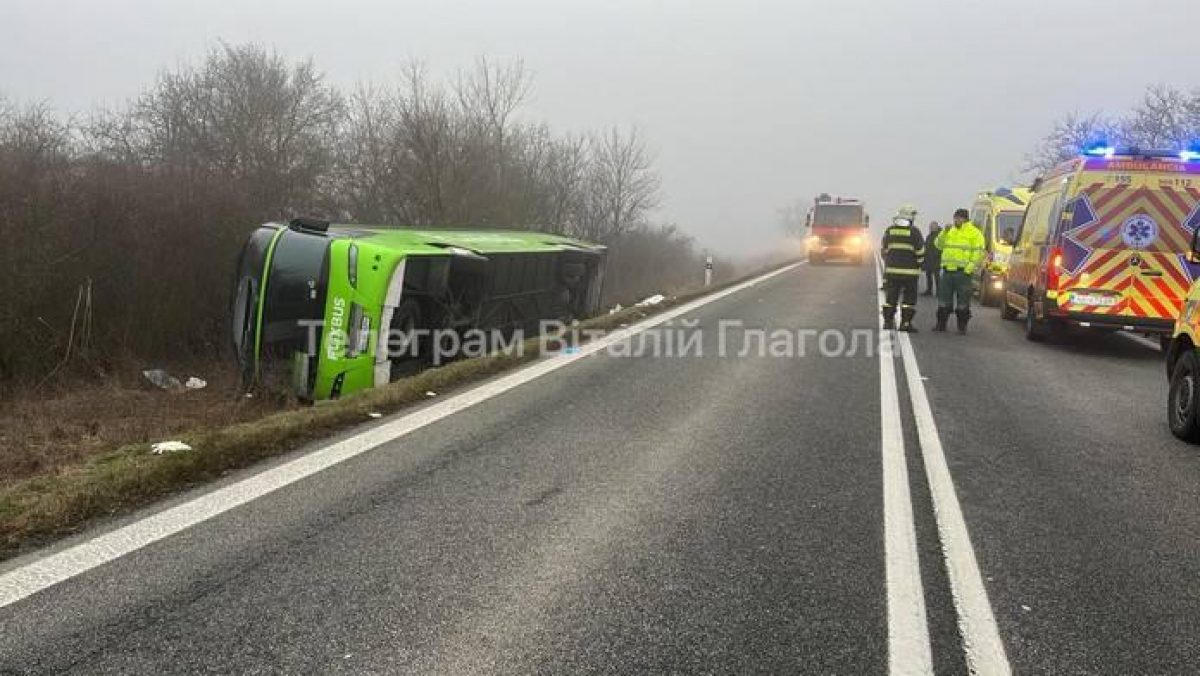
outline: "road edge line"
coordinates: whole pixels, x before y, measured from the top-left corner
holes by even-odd
[[[990,676],[1009,676],[1011,669],[977,561],[956,491],[909,336],[903,333],[900,337],[901,351],[927,480],[931,493],[934,511],[969,673]]]
[[[421,410],[401,414],[394,419],[343,440],[318,448],[300,457],[97,536],[0,574],[0,609],[233,509],[355,457],[461,411],[592,355],[642,332],[804,265],[808,260],[802,260],[713,293],[626,327],[582,346],[575,353],[563,353],[541,359],[486,383],[452,396]]]
[[[878,351],[880,367],[881,450],[883,473],[884,532],[888,627],[888,652],[889,674],[933,674],[932,652],[920,564],[900,406],[899,384],[895,372],[894,335],[883,327],[883,316],[879,313]],[[876,280],[882,286],[882,272],[876,263]],[[882,306],[883,294],[880,290],[878,306]]]

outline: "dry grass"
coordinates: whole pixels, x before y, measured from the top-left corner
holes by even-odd
[[[96,455],[124,445],[159,441],[187,432],[219,428],[261,417],[286,406],[283,400],[271,401],[240,396],[236,377],[227,364],[215,364],[198,370],[210,383],[205,389],[180,393],[168,393],[137,381],[74,381],[72,388],[28,397],[13,395],[0,400],[0,488],[30,477],[55,473]]]
[[[391,384],[334,401],[304,407],[237,397],[233,381],[214,383],[206,390],[181,394],[114,386],[12,405],[0,415],[0,465],[4,470],[0,484],[0,560],[79,529],[91,520],[124,512],[365,421],[371,412],[391,413],[425,400],[427,390],[444,394],[538,358],[537,340],[530,340],[521,354],[500,354],[452,363]],[[633,308],[584,322],[584,328],[606,330],[653,315],[703,294],[695,293],[670,300],[652,308]],[[149,454],[149,443],[170,438],[182,439],[193,447],[192,451],[161,455]]]

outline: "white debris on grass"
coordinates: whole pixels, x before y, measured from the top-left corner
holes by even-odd
[[[608,314],[612,315],[618,313],[624,309],[619,303],[609,310]]]
[[[433,391],[426,391],[425,394],[426,397],[433,397],[437,396],[437,393]]]
[[[183,382],[163,369],[148,369],[142,371],[142,375],[152,384],[160,389],[172,392],[180,392],[203,389],[207,386],[207,381],[195,376],[190,376]]]
[[[184,389],[184,385],[176,378],[163,369],[150,369],[142,371],[142,375],[152,384],[161,389],[171,391],[179,391]]]
[[[154,443],[151,447],[151,453],[159,455],[181,451],[193,450],[191,446],[181,441],[175,441],[167,441]]]
[[[661,294],[656,294],[642,300],[636,304],[639,307],[645,307],[657,305],[663,302],[666,298]]]
[[[367,415],[371,418],[376,419],[381,418],[383,414],[379,412],[369,412]]]

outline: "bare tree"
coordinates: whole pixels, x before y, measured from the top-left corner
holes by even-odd
[[[145,92],[121,109],[96,113],[79,126],[43,106],[21,107],[0,102],[0,254],[8,291],[0,300],[0,380],[64,363],[62,346],[72,344],[73,310],[85,284],[97,326],[86,333],[97,354],[155,360],[217,355],[225,349],[228,310],[223,289],[246,232],[265,220],[306,213],[340,219],[414,225],[533,228],[577,235],[609,244],[612,255],[610,297],[624,300],[692,285],[702,269],[693,241],[677,229],[647,224],[661,189],[644,141],[635,130],[569,136],[517,117],[532,88],[521,61],[497,63],[483,59],[448,82],[432,78],[419,62],[404,67],[394,85],[362,86],[344,98],[309,61],[291,62],[262,47],[219,45],[201,63],[163,72]]]
[[[809,206],[806,200],[800,198],[792,201],[777,210],[777,218],[780,226],[786,234],[793,236],[800,236],[804,234]]]
[[[1090,144],[1098,142],[1118,143],[1121,136],[1121,130],[1119,125],[1099,112],[1086,115],[1071,113],[1055,122],[1050,131],[1042,140],[1034,151],[1027,155],[1024,170],[1031,173],[1045,173],[1062,162],[1078,155],[1081,150]]]
[[[643,139],[637,131],[622,132],[615,127],[604,133],[593,136],[590,141],[591,159],[587,180],[584,214],[579,223],[581,236],[603,242],[612,240],[644,223],[648,212],[659,204],[660,180],[653,170],[652,161]]]
[[[1124,140],[1131,145],[1144,149],[1178,149],[1189,144],[1195,131],[1189,97],[1182,92],[1166,85],[1155,85],[1148,88],[1141,102],[1123,122]]]
[[[319,191],[321,178],[332,160],[332,153],[343,111],[342,96],[324,82],[310,59],[291,66],[280,56],[257,45],[221,46],[211,51],[202,65],[161,73],[155,86],[137,100],[127,112],[100,117],[92,130],[97,147],[116,157],[132,158],[146,166],[154,166],[186,180],[197,181],[213,176],[234,178],[247,192],[248,200],[266,210],[268,216],[279,217],[304,208]]]

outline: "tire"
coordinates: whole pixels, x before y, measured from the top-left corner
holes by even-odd
[[[1034,342],[1041,342],[1048,338],[1052,332],[1049,324],[1046,320],[1037,318],[1032,294],[1029,295],[1028,300],[1027,310],[1025,314],[1025,330],[1027,339]]]
[[[982,306],[990,307],[994,307],[1001,304],[1000,294],[993,290],[985,281],[981,283],[980,292],[980,302]]]
[[[1200,392],[1197,388],[1200,383],[1200,362],[1197,358],[1195,350],[1189,349],[1177,362],[1170,379],[1167,409],[1169,427],[1173,435],[1182,440],[1192,443],[1200,443],[1200,422],[1197,409],[1200,405]]]
[[[1019,310],[1010,305],[1007,299],[1007,291],[1002,289],[1001,303],[1001,316],[1003,320],[1013,321],[1017,319],[1019,315]]]
[[[402,301],[393,313],[388,332],[410,332],[422,327],[422,313],[420,303],[415,299],[409,298]],[[422,369],[423,365],[421,358],[427,350],[425,345],[417,345],[417,356],[406,354],[392,358],[389,381],[394,381],[399,378],[414,375]],[[401,343],[394,345],[389,345],[389,350],[398,349],[403,353],[407,352],[409,347],[407,343]]]

